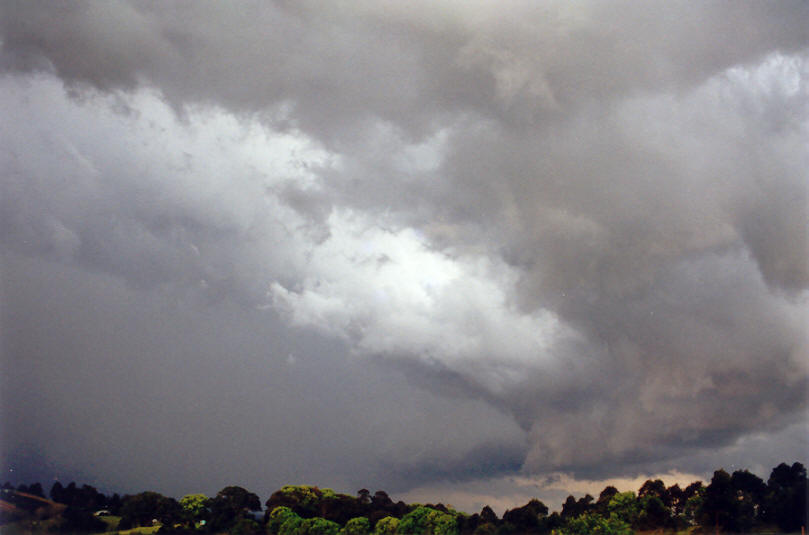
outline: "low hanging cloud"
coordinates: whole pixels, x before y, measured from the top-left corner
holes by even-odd
[[[412,3],[406,7],[360,2],[340,7],[298,3],[172,6],[124,2],[67,4],[45,9],[31,2],[5,2],[0,9],[3,125],[3,246],[12,252],[119,277],[135,288],[204,296],[207,303],[233,300],[248,309],[276,312],[293,329],[311,329],[345,343],[352,358],[367,359],[397,370],[434,395],[482,401],[504,421],[503,457],[492,471],[514,470],[520,456],[524,472],[566,471],[588,477],[604,477],[680,459],[686,454],[727,446],[752,434],[787,429],[803,419],[809,375],[806,329],[809,256],[807,187],[809,110],[809,8],[805,3],[660,5]],[[402,474],[420,463],[452,466],[461,475],[499,448],[483,429],[471,449],[438,448],[403,462]]]

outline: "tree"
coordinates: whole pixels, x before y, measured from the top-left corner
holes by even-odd
[[[491,507],[487,505],[482,508],[480,515],[480,519],[481,523],[488,523],[495,524],[498,522],[498,518],[495,512],[491,508]]]
[[[377,522],[374,531],[374,535],[394,535],[397,533],[400,520],[395,517],[388,516],[381,519]]]
[[[494,523],[488,522],[483,522],[478,525],[474,530],[473,535],[496,535],[497,531],[497,527]]]
[[[303,520],[298,527],[297,535],[338,535],[341,527],[335,522],[327,520],[321,517],[315,517]]]
[[[699,523],[706,529],[720,529],[724,531],[740,531],[745,523],[739,516],[740,512],[736,493],[733,487],[731,477],[725,470],[721,469],[714,472],[711,482],[706,489],[698,515]]]
[[[269,535],[278,535],[281,531],[282,526],[288,521],[297,519],[299,521],[302,519],[288,507],[284,506],[278,506],[269,513],[267,520],[266,530]]]
[[[767,487],[762,479],[746,470],[736,470],[731,477],[731,483],[738,493],[743,493],[749,496],[758,504],[762,503],[766,494]]]
[[[241,518],[229,529],[229,535],[258,535],[262,532],[261,525],[253,519],[249,518]]]
[[[104,531],[106,527],[105,523],[91,513],[87,511],[73,507],[68,507],[61,513],[62,521],[58,528],[60,531],[69,533],[86,532],[86,533]]]
[[[807,524],[807,470],[801,463],[796,462],[791,466],[782,463],[773,469],[767,483],[767,491],[765,501],[765,509],[764,516],[767,521],[777,524],[782,531],[796,531]]]
[[[370,516],[368,511],[374,506],[364,505],[355,497],[344,494],[335,494],[322,497],[317,506],[318,512],[316,516],[320,516],[343,525],[353,518]],[[387,516],[388,512],[383,512],[380,517]]]
[[[629,525],[622,521],[613,517],[607,518],[591,513],[586,513],[577,517],[569,519],[561,531],[564,535],[631,535],[632,531]]]
[[[458,535],[458,525],[456,517],[450,513],[446,513],[442,511],[428,507],[420,506],[415,509],[403,517],[399,523],[397,533],[401,535]]]
[[[736,494],[737,504],[737,510],[736,514],[738,518],[739,526],[740,531],[748,531],[760,520],[767,488],[762,479],[746,470],[736,470],[731,477],[731,483]]]
[[[50,490],[49,495],[52,500],[56,502],[62,503],[62,495],[64,488],[60,482],[56,481],[52,486]]]
[[[305,520],[296,515],[287,519],[281,526],[279,530],[279,535],[300,535],[301,526]]]
[[[572,495],[567,497],[566,501],[563,504],[561,515],[562,519],[574,518],[588,512],[592,507],[594,499],[591,495],[588,494],[577,501]]]
[[[36,496],[43,497],[44,499],[45,495],[42,486],[39,482],[35,482],[28,487],[28,493],[29,493]]]
[[[361,503],[366,505],[371,503],[370,491],[367,489],[363,488],[358,491],[358,495],[357,497],[358,499]]]
[[[632,527],[642,530],[651,530],[666,527],[671,524],[671,520],[669,510],[659,496],[651,495],[647,495],[638,499],[639,507],[639,513],[635,522]]]
[[[638,498],[652,497],[653,496],[659,498],[663,504],[667,507],[671,505],[671,497],[666,488],[662,480],[658,479],[659,480],[647,480],[638,491]]]
[[[638,500],[633,491],[626,492],[615,494],[610,501],[607,508],[610,518],[615,518],[629,525],[634,524],[637,520],[640,510]]]
[[[536,533],[540,531],[543,526],[543,522],[548,513],[548,508],[540,501],[536,499],[532,499],[524,506],[506,511],[503,516],[503,521],[513,525],[518,532],[523,533]]]
[[[197,522],[204,520],[208,521],[210,512],[209,507],[211,499],[202,494],[190,494],[184,496],[179,502],[184,514],[186,521],[193,526]]]
[[[386,509],[394,505],[394,503],[386,492],[381,490],[377,490],[374,495],[371,499],[371,504],[373,508],[378,509]]]
[[[115,493],[109,498],[107,505],[108,508],[113,515],[120,516],[120,511],[122,504],[122,500],[119,494]]]
[[[286,485],[272,494],[265,504],[269,511],[279,506],[287,506],[303,518],[309,518],[317,516],[320,512],[320,503],[326,497],[334,498],[334,491],[324,497],[324,492],[316,486],[302,485]]]
[[[152,525],[154,519],[165,525],[171,525],[182,520],[182,508],[174,498],[167,497],[151,490],[134,495],[125,497],[121,507],[121,520],[119,524],[119,529],[128,529],[132,527]]]
[[[606,486],[599,495],[594,508],[597,513],[605,517],[608,513],[608,507],[609,503],[614,496],[619,492],[616,487],[612,486]]]
[[[369,519],[366,517],[355,517],[348,521],[340,532],[341,535],[368,535],[371,531],[371,527]]]
[[[667,491],[671,499],[671,509],[673,515],[678,516],[682,514],[685,503],[684,496],[684,490],[676,483],[667,489]]]
[[[247,512],[252,511],[257,511],[261,509],[261,504],[257,495],[239,486],[228,486],[219,491],[217,494],[209,503],[212,530],[223,530],[229,528],[241,518],[245,517]]]
[[[702,502],[705,490],[705,487],[701,481],[695,481],[688,485],[683,491],[681,501],[683,502],[681,515],[681,521],[688,525],[694,525],[697,521],[698,512],[702,506]]]

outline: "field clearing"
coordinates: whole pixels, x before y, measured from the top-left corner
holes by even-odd
[[[122,530],[120,531],[116,530],[105,532],[108,533],[117,533],[121,535],[150,535],[155,533],[159,530],[161,526],[138,527],[126,530]]]

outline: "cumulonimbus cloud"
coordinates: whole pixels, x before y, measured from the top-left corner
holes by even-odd
[[[109,154],[85,155],[73,140],[54,140],[69,181],[105,198],[112,213],[123,196],[136,201],[104,231],[61,208],[73,201],[51,187],[50,171],[6,158],[10,191],[2,215],[14,231],[5,239],[19,249],[77,259],[144,284],[180,280],[239,294],[249,305],[277,307],[295,324],[310,326],[349,341],[355,353],[440,367],[513,415],[531,437],[527,470],[590,470],[607,460],[652,459],[729,441],[757,429],[789,425],[804,405],[807,381],[806,292],[809,281],[807,225],[807,7],[806,3],[666,5],[534,4],[411,4],[406,9],[359,2],[347,7],[199,3],[184,7],[133,3],[77,3],[44,9],[28,2],[6,2],[0,10],[4,76],[46,72],[59,78],[75,96],[110,93],[134,109],[145,106],[140,91],[154,91],[184,117],[189,134],[175,148],[193,147],[190,162],[144,151],[144,160],[173,161],[171,168],[143,167],[119,174],[113,187],[94,177],[115,165]],[[278,153],[307,152],[291,167],[266,167],[255,150],[224,165],[233,146],[194,130],[216,128],[233,137],[242,132],[239,121],[275,132]],[[194,124],[213,108],[217,120]],[[56,205],[47,219],[36,214]],[[41,188],[30,185],[37,172]]]

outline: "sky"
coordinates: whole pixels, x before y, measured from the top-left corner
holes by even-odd
[[[566,494],[596,494],[607,484],[634,491],[649,476],[671,483],[709,480],[714,469],[749,469],[766,480],[772,467],[809,458],[809,176],[809,4],[805,2],[482,2],[476,1],[44,2],[0,1],[0,365],[0,464],[6,481],[83,482],[116,492],[208,493],[236,483],[266,498],[284,484],[313,484],[352,494],[362,487],[408,501],[442,501],[473,513],[488,503],[500,512],[537,496],[557,511]]]

